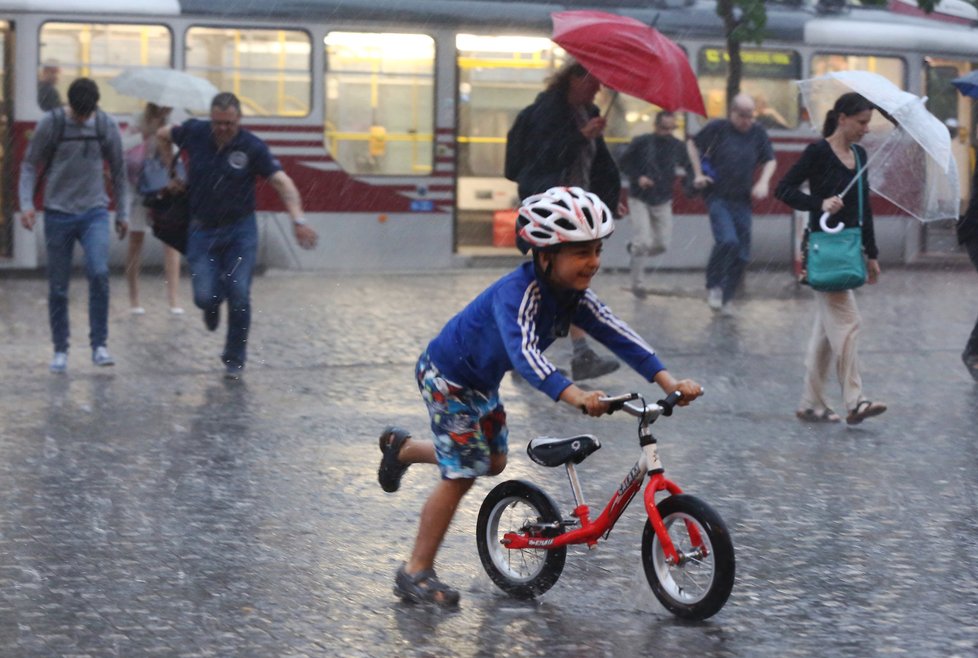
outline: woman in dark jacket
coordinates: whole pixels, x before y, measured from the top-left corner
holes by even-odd
[[[798,161],[778,184],[775,196],[794,209],[809,211],[808,232],[822,231],[819,220],[824,211],[833,215],[828,221],[831,226],[840,222],[848,228],[862,226],[862,243],[867,259],[868,283],[875,284],[880,273],[868,193],[867,172],[862,172],[861,178],[841,199],[839,195],[857,173],[857,161],[866,164],[866,151],[857,144],[867,132],[874,106],[858,93],[847,93],[838,98],[833,109],[827,113],[823,129],[824,139],[809,145]],[[814,292],[816,304],[814,325],[805,362],[806,372],[801,403],[796,414],[799,419],[810,422],[839,422],[839,418],[826,403],[824,389],[829,370],[834,360],[847,412],[847,424],[858,424],[866,418],[884,413],[886,404],[872,401],[863,396],[857,346],[861,320],[852,289],[835,292]],[[806,180],[809,184],[810,194],[798,189]]]
[[[602,135],[606,121],[593,101],[601,85],[580,63],[570,62],[554,74],[545,90],[539,94],[533,105],[525,131],[527,141],[524,162],[517,179],[519,196],[523,199],[557,186],[577,186],[596,194],[618,216],[620,185],[620,175]]]
[[[580,64],[571,59],[549,79],[547,87],[528,109],[530,113],[523,134],[523,162],[516,179],[521,200],[554,187],[579,187],[595,194],[610,208],[616,218],[621,216],[619,196],[621,186],[620,173],[602,136],[606,123],[594,101],[601,83]],[[617,370],[620,364],[616,359],[599,356],[587,343],[584,331],[573,325],[570,329],[573,353],[571,364],[572,377],[576,380],[594,378]]]
[[[959,243],[964,246],[974,266],[978,271],[978,169],[976,169],[972,182],[970,201],[965,213],[960,219],[957,229]],[[965,366],[973,378],[978,382],[978,320],[975,324],[961,356]]]

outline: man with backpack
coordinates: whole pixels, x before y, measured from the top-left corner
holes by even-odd
[[[44,229],[49,281],[49,318],[55,355],[49,367],[52,373],[66,372],[69,343],[68,292],[75,241],[82,245],[89,288],[90,343],[93,363],[98,366],[110,366],[115,363],[107,349],[109,290],[109,196],[105,188],[104,163],[108,162],[116,205],[115,230],[120,240],[128,231],[126,175],[119,129],[113,118],[98,109],[99,91],[95,81],[79,77],[68,88],[68,106],[47,111],[38,123],[21,167],[19,189],[22,226],[32,231],[36,221],[35,197],[43,186]]]

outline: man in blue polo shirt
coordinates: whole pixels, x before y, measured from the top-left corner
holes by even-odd
[[[708,262],[706,273],[707,302],[712,310],[730,314],[730,305],[750,259],[752,224],[752,201],[766,199],[770,192],[770,181],[776,167],[775,155],[766,130],[755,122],[755,102],[747,94],[737,94],[730,104],[729,118],[710,121],[693,137],[687,141],[688,155],[695,174],[694,187],[705,191],[714,243]],[[760,165],[761,171],[755,184],[755,171]]]
[[[228,379],[239,379],[245,366],[247,341],[251,318],[250,289],[257,252],[258,236],[255,214],[256,203],[255,176],[264,177],[276,190],[293,221],[295,237],[300,246],[307,249],[315,247],[318,234],[305,223],[299,192],[262,140],[248,131],[240,129],[241,108],[239,100],[233,93],[221,92],[211,102],[210,121],[191,119],[179,126],[164,126],[158,133],[162,153],[171,153],[171,142],[186,151],[189,157],[188,194],[191,223],[186,254],[191,273],[195,304],[203,310],[205,326],[213,332],[218,327],[220,302],[228,300],[228,326],[226,343],[222,357]]]

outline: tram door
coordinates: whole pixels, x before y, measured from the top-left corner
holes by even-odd
[[[13,114],[12,110],[13,62],[13,25],[7,21],[0,21],[0,258],[9,258],[12,253],[13,219],[15,204],[15,195],[12,144]]]
[[[961,212],[966,207],[970,198],[972,173],[975,165],[974,150],[975,140],[974,136],[975,120],[972,100],[962,96],[951,84],[951,80],[970,72],[973,67],[970,62],[929,57],[925,59],[924,76],[924,86],[928,109],[947,126],[951,134],[951,146],[959,177]],[[953,219],[924,224],[923,252],[927,254],[940,254],[958,251]]]
[[[527,36],[488,36],[458,34],[456,40],[459,77],[458,100],[458,176],[457,185],[456,248],[469,253],[474,253],[512,250],[514,244],[515,208],[518,204],[517,185],[503,177],[506,134],[519,111],[531,103],[543,88],[545,79],[553,72],[555,65],[551,42],[547,38]]]

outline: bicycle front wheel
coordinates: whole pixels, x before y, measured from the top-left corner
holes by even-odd
[[[543,490],[527,482],[512,480],[499,484],[486,496],[479,513],[477,528],[477,541],[479,556],[485,570],[496,585],[512,596],[523,599],[529,599],[544,593],[556,583],[565,564],[566,547],[551,549],[509,549],[501,541],[507,533],[536,538],[553,537],[561,533],[559,512],[555,504]]]
[[[721,517],[706,503],[690,495],[680,494],[663,499],[657,506],[672,543],[680,554],[680,563],[676,565],[668,563],[661,543],[650,521],[646,522],[643,538],[642,551],[643,564],[647,579],[655,595],[665,608],[680,618],[692,620],[703,620],[717,613],[724,605],[732,591],[735,575],[735,561],[734,550],[729,533]],[[695,546],[689,529],[694,528],[702,541],[702,546]]]

